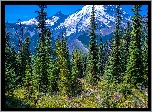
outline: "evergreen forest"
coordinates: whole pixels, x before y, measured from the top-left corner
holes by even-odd
[[[97,37],[95,33],[96,28],[95,19],[95,12],[93,4],[90,20],[90,39],[88,48],[90,53],[85,53],[82,49],[77,46],[73,51],[72,54],[69,54],[66,31],[62,31],[62,35],[59,34],[53,46],[51,36],[54,34],[46,26],[47,12],[44,10],[48,7],[45,5],[39,5],[39,11],[35,11],[37,14],[38,25],[35,27],[40,30],[39,37],[36,48],[36,53],[32,53],[29,47],[31,43],[30,36],[26,37],[25,41],[21,41],[23,37],[23,28],[20,21],[18,25],[22,33],[18,35],[18,45],[12,44],[10,40],[10,34],[5,30],[5,108],[148,108],[148,21],[142,21],[142,17],[140,13],[142,5],[134,5],[131,11],[135,14],[132,17],[132,22],[128,21],[127,26],[124,30],[122,30],[120,5],[117,5],[116,12],[116,22],[115,27],[111,41],[111,50],[107,53],[103,48],[107,43],[103,44],[102,34],[100,36],[100,40],[97,41]]]

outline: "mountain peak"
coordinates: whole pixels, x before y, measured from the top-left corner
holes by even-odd
[[[61,11],[59,11],[54,15],[63,15]]]
[[[59,34],[65,29],[66,29],[66,35],[68,38],[67,37],[70,52],[73,51],[74,47],[76,44],[80,46],[84,50],[82,51],[88,52],[78,39],[79,36],[84,34],[89,35],[90,31],[90,19],[93,5],[87,5],[80,9],[79,9],[74,13],[68,15],[64,15],[61,11],[59,11],[50,17],[47,17],[46,23],[48,28],[50,28],[51,32],[53,32],[53,36],[55,40]],[[97,24],[97,28],[95,32],[97,34],[95,35],[100,35],[102,32],[102,36],[106,36],[112,34],[114,30],[116,17],[116,5],[96,5],[94,6],[95,14],[95,23]],[[122,13],[122,26],[124,27],[125,24],[130,20],[131,20],[131,17],[125,10],[121,9]],[[22,24],[28,25],[27,27],[31,25],[37,25],[38,23],[38,21],[34,18],[28,21],[23,21]],[[37,36],[37,32],[39,32],[35,29],[30,29],[30,33],[34,31]],[[105,40],[107,40],[106,38]]]

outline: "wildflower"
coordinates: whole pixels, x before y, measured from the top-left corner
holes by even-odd
[[[83,85],[86,81],[85,80],[81,78],[77,78]]]
[[[98,99],[100,99],[100,96],[98,95],[95,97]]]
[[[46,96],[49,96],[49,93],[46,93]]]
[[[117,94],[113,97],[115,98],[119,98],[120,96],[121,95]]]
[[[148,93],[146,91],[145,95],[148,96]]]
[[[53,93],[54,94],[56,94],[55,90]]]
[[[103,76],[99,76],[100,79],[103,79]]]
[[[67,101],[71,100],[69,98],[65,98],[66,102]]]

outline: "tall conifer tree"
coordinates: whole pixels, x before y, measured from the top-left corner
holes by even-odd
[[[51,33],[50,33],[49,29],[46,28],[46,21],[47,17],[46,19],[47,14],[44,8],[48,8],[47,7],[46,5],[39,5],[40,9],[40,11],[36,11],[34,12],[38,13],[37,19],[38,19],[39,24],[37,25],[37,29],[41,30],[40,31],[39,36],[40,37],[36,50],[37,48],[37,51],[35,63],[35,73],[37,74],[35,74],[38,78],[38,80],[39,84],[38,82],[39,87],[38,87],[40,91],[45,92],[47,92],[49,87],[49,91],[50,90],[49,85],[49,77],[53,77],[51,76],[53,71],[51,70],[50,72],[50,66],[49,64],[53,65],[52,61],[49,60],[51,60],[50,43],[50,39],[49,41],[50,37]]]
[[[141,5],[135,5],[132,10],[134,13],[134,17],[132,18],[133,24],[132,22],[132,27],[131,38],[129,50],[129,58],[127,63],[127,67],[126,74],[125,78],[124,78],[126,83],[132,85],[136,86],[136,87],[142,84],[143,82],[143,70],[142,57],[141,42],[142,32],[141,17],[139,13],[141,10],[140,11]]]
[[[67,60],[68,66],[69,71],[71,71],[70,61],[69,54],[68,46],[67,41],[66,35],[66,31],[64,32],[62,32],[62,44],[63,54],[66,60]]]
[[[104,58],[103,49],[102,36],[100,39],[99,51],[98,54],[99,58],[98,63],[98,72],[100,76],[103,75],[104,71]]]
[[[105,72],[106,72],[105,74],[107,78],[107,80],[114,82],[119,82],[120,80],[119,78],[121,69],[120,62],[120,52],[119,48],[120,44],[121,30],[120,32],[121,26],[121,18],[120,5],[117,5],[116,14],[117,15],[116,24],[114,32],[114,36],[112,46],[112,50],[110,56],[108,60],[108,64]]]
[[[81,74],[79,73],[81,73],[80,70],[81,69],[80,66],[81,57],[77,50],[75,50],[74,52],[73,50],[72,59],[72,67],[71,82],[71,87],[72,95],[74,95],[81,91],[82,86],[81,85],[80,81],[78,79]]]
[[[15,72],[15,67],[14,62],[15,64],[16,60],[14,60],[15,54],[13,54],[10,47],[9,41],[10,37],[9,39],[9,35],[6,31],[5,34],[5,92],[9,92],[13,90],[13,88],[14,90],[17,84],[16,81],[17,80],[17,76]]]
[[[145,81],[144,80],[144,85],[148,86],[148,57],[149,59],[148,54],[148,14],[147,12],[146,21],[145,20],[143,26],[145,26],[143,29],[143,31],[144,35],[143,33],[144,40],[142,52],[143,56],[142,60],[143,58],[143,63],[144,71],[143,69],[144,73],[144,77]]]
[[[123,77],[125,74],[126,69],[127,65],[127,60],[129,56],[129,48],[130,40],[131,34],[130,36],[131,31],[130,28],[130,24],[128,21],[127,26],[127,27],[123,36],[120,40],[120,49],[119,47],[120,51],[120,60],[121,58],[120,62],[121,68],[120,75],[121,73],[120,78],[121,82],[123,79]]]
[[[91,15],[90,35],[89,51],[88,61],[87,70],[87,77],[86,75],[88,83],[92,83],[90,84],[95,85],[97,84],[98,77],[97,76],[98,66],[97,68],[98,60],[98,50],[97,45],[95,31],[94,33],[95,29],[95,15],[94,6],[93,4]]]
[[[71,91],[70,88],[71,88],[69,82],[70,77],[70,73],[68,65],[68,62],[66,58],[65,57],[65,52],[62,45],[64,44],[60,41],[60,37],[59,35],[55,43],[55,44],[57,48],[55,52],[57,57],[56,61],[56,65],[59,79],[58,80],[58,86],[59,90],[62,95],[66,95],[70,96],[71,93],[69,92]]]

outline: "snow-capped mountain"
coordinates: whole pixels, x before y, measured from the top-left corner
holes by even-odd
[[[92,8],[93,5],[86,5],[80,10],[78,10],[74,13],[69,15],[65,15],[61,13],[61,11],[58,12],[54,15],[46,20],[47,27],[50,28],[50,29],[53,34],[52,37],[53,35],[54,40],[56,39],[58,35],[61,35],[62,31],[66,29],[66,35],[68,39],[69,50],[70,52],[71,53],[74,48],[76,44],[82,48],[85,52],[88,52],[88,50],[78,38],[80,36],[85,33],[85,34],[89,34],[90,30],[90,20]],[[116,17],[116,5],[95,5],[95,21],[97,25],[96,31],[95,31],[97,36],[98,35],[102,34],[103,38],[106,38],[106,36],[111,34],[114,30]],[[26,33],[25,35],[30,35],[32,40],[34,41],[32,44],[32,46],[36,46],[36,42],[39,38],[38,37],[38,32],[39,32],[35,27],[38,23],[38,22],[35,18],[29,19],[31,20],[21,22],[25,29],[24,29]],[[122,26],[123,26],[128,22],[126,21],[131,21],[131,16],[126,12],[122,9],[121,8],[122,14]],[[11,33],[15,31],[15,26],[13,30],[11,28]],[[10,29],[10,28],[7,28],[8,32]]]

